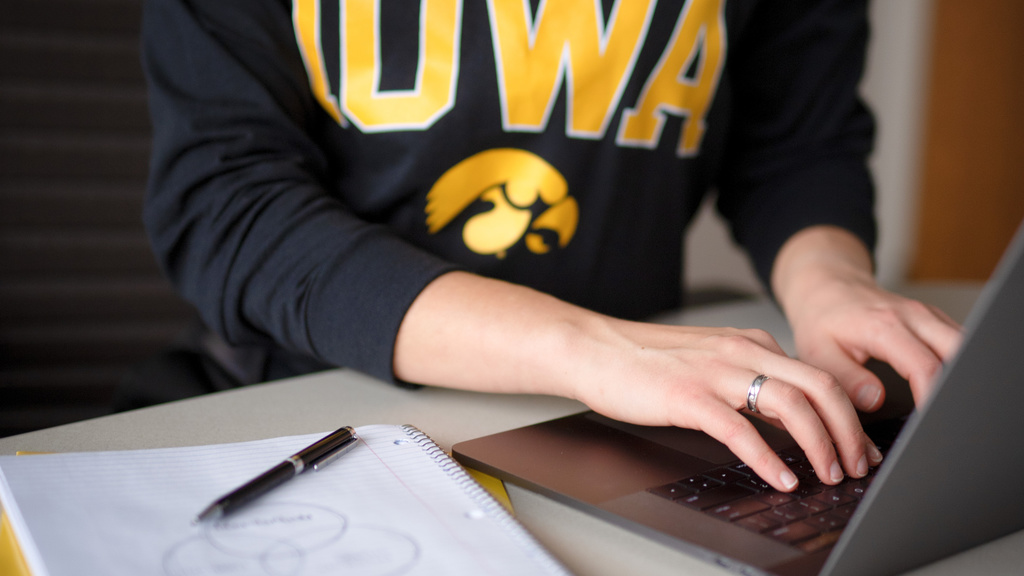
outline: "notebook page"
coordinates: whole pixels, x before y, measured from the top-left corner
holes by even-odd
[[[427,439],[396,425],[358,427],[361,444],[319,472],[304,473],[222,520],[193,525],[192,518],[209,503],[323,436],[318,434],[222,445],[131,451],[0,457],[0,495],[34,576],[67,576],[83,574],[192,576],[244,574],[278,576],[329,574],[552,574],[565,572],[491,498],[472,492],[480,487],[460,481],[464,472],[439,452]]]

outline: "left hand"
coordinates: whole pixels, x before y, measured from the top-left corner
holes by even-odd
[[[819,227],[797,233],[781,250],[773,272],[773,287],[792,327],[798,355],[801,360],[835,376],[858,409],[869,412],[878,409],[884,402],[884,388],[880,380],[862,365],[871,357],[886,362],[908,380],[916,403],[920,404],[929,394],[942,365],[954,355],[961,341],[961,327],[937,308],[886,291],[878,286],[872,275],[870,256],[861,242],[847,232],[835,228]]]

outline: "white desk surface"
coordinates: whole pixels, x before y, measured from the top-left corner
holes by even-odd
[[[227,442],[333,430],[339,426],[381,423],[414,423],[447,450],[456,442],[585,410],[581,403],[558,398],[522,395],[490,395],[432,388],[409,392],[380,382],[353,371],[340,369],[303,377],[262,384],[0,439],[0,454],[11,454],[18,450],[62,452],[163,447]],[[509,485],[509,493],[518,517],[528,529],[573,571],[582,576],[596,575],[729,574],[724,570],[530,492]],[[1018,574],[1024,572],[1024,530],[927,567],[914,573],[934,575],[986,574]],[[786,350],[792,350],[791,338],[780,315],[772,305],[760,302],[701,309],[661,319],[669,322],[763,328],[773,333]],[[915,295],[942,307],[961,320],[977,293],[976,287],[917,290]]]

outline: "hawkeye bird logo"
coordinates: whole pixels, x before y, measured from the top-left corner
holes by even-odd
[[[566,180],[557,170],[542,158],[525,150],[505,148],[484,151],[461,161],[442,175],[427,194],[426,222],[431,235],[439,232],[477,200],[492,204],[491,210],[469,217],[461,231],[465,245],[475,253],[505,258],[508,250],[522,239],[529,250],[536,254],[545,254],[554,247],[548,242],[555,240],[561,249],[571,241],[578,225],[579,209],[576,200],[569,195]]]

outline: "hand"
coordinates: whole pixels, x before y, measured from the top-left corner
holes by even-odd
[[[859,241],[836,229],[813,229],[794,236],[780,253],[773,276],[776,293],[793,329],[798,356],[801,360],[835,375],[858,409],[869,412],[877,409],[884,403],[884,387],[878,378],[862,365],[872,357],[887,362],[909,382],[916,403],[920,404],[929,394],[942,365],[954,355],[961,341],[960,326],[940,310],[883,290],[876,284],[870,272],[870,259]]]
[[[835,485],[844,478],[844,468],[850,476],[862,477],[883,458],[863,431],[847,395],[833,376],[787,356],[768,333],[758,330],[665,326],[598,319],[598,327],[586,328],[573,355],[582,361],[575,396],[601,414],[620,420],[646,425],[682,427],[701,430],[725,444],[760,476],[779,490],[793,490],[798,480],[740,412],[745,409],[748,387],[759,374],[771,374],[771,379],[764,383],[757,401],[758,413],[785,428],[803,449],[822,482]]]
[[[760,373],[773,377],[763,386],[756,406],[763,415],[782,424],[800,444],[823,482],[836,485],[844,472],[859,478],[882,457],[860,427],[854,408],[836,379],[827,373],[788,357],[768,334],[762,331],[669,326],[623,321],[596,314],[523,287],[455,271],[438,278],[423,291],[405,316],[395,345],[395,376],[406,381],[491,392],[542,393],[576,398],[598,412],[615,419],[643,425],[680,426],[704,431],[730,448],[760,476],[781,491],[795,488],[797,479],[740,412],[745,409],[748,387]]]

